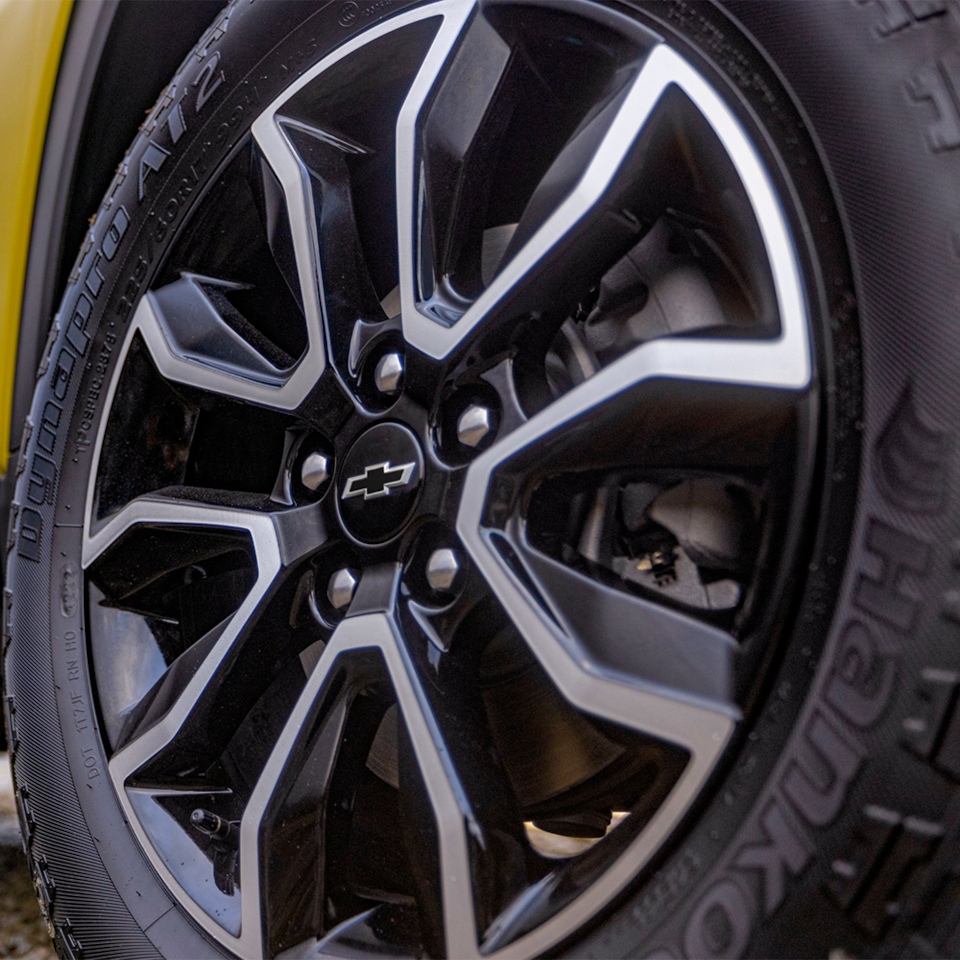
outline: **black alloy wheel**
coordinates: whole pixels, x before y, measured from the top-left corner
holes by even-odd
[[[264,108],[195,209],[129,324],[91,484],[83,562],[91,582],[91,650],[114,787],[148,859],[198,925],[239,956],[274,955],[320,935],[325,945],[382,941],[401,954],[534,956],[562,940],[620,891],[660,846],[705,787],[775,646],[775,621],[798,559],[818,446],[814,339],[793,238],[761,156],[735,115],[699,70],[647,27],[593,7],[439,4],[400,14],[333,51]],[[576,857],[549,837],[599,841]],[[221,842],[203,817],[233,826]],[[144,450],[143,422],[158,425]]]
[[[15,609],[40,563],[55,572],[54,643],[74,705],[72,777],[83,805],[96,790],[115,850],[125,890],[165,905],[104,923],[51,898],[46,911],[58,943],[99,956],[113,934],[141,927],[163,955],[284,956],[525,957],[578,948],[673,863],[714,864],[779,757],[811,685],[843,577],[860,475],[860,346],[847,250],[832,187],[799,110],[751,43],[713,6],[685,20],[676,5],[440,0],[423,4],[278,6],[272,19],[239,2],[218,18],[152,113],[91,235],[99,261],[80,270],[33,409],[34,451],[61,443],[58,417],[74,368],[89,378],[55,462],[40,453],[23,480],[11,580]],[[732,881],[682,941],[687,956],[732,956],[748,948],[738,925],[747,894]],[[802,869],[800,841],[740,866],[770,897]],[[16,640],[6,674],[18,748],[44,705],[24,707],[27,640]],[[15,760],[26,835],[44,830],[34,778]],[[724,54],[709,25],[730,31],[742,60]],[[823,740],[814,785],[830,781],[833,758]],[[762,820],[769,841],[798,814]],[[689,853],[701,822],[708,852]]]

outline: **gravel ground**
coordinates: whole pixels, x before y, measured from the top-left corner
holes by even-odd
[[[27,862],[22,849],[7,754],[0,754],[0,958],[19,958],[23,960],[54,960],[55,955],[51,947],[33,890]]]

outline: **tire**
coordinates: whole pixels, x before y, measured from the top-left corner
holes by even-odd
[[[649,957],[959,956],[960,607],[955,422],[959,400],[960,8],[943,2],[782,3],[543,5],[521,22],[508,4],[489,14],[497,29],[471,34],[486,70],[519,35],[536,67],[580,54],[533,43],[538,35],[671,51],[698,115],[664,95],[709,186],[726,183],[727,213],[699,198],[715,220],[650,213],[612,171],[604,189],[627,198],[601,229],[586,213],[528,269],[541,280],[532,293],[503,281],[529,248],[507,238],[492,269],[445,252],[451,287],[391,310],[390,282],[368,275],[376,322],[336,326],[366,314],[370,291],[334,298],[385,245],[382,206],[355,212],[355,235],[322,220],[317,268],[328,282],[324,335],[298,267],[298,204],[336,195],[343,158],[376,154],[353,128],[317,136],[309,112],[334,101],[300,97],[282,149],[311,158],[315,194],[291,192],[250,129],[278,97],[355,37],[363,70],[334,75],[372,97],[382,69],[397,90],[407,53],[372,59],[364,39],[408,16],[404,44],[432,50],[417,3],[232,3],[207,30],[146,119],[91,225],[47,345],[21,447],[4,594],[4,705],[21,826],[41,907],[60,956],[89,958],[459,954],[478,945],[445,882],[461,868],[479,889],[467,915],[498,954]],[[795,274],[808,367],[759,362],[706,375],[627,382],[593,408],[590,430],[549,419],[639,357],[622,326],[668,296],[649,266],[629,320],[610,272],[581,295],[592,258],[624,263],[608,229],[651,238],[670,221],[660,256],[691,257],[714,286],[736,276],[755,329],[702,333],[702,318],[660,344],[788,343],[791,305],[783,286]],[[704,660],[677,671],[670,650],[640,657],[680,718],[701,707],[715,725],[685,753],[635,740],[615,682],[575,679],[545,638],[563,635],[591,658],[591,678],[629,669],[602,639],[641,618],[700,642]],[[526,800],[508,753],[538,722],[582,724],[585,709],[598,743],[614,744],[617,789],[597,774]],[[340,793],[313,819],[329,847],[298,833],[286,802],[322,745],[320,704],[336,701],[352,716],[323,796]],[[679,489],[717,504],[744,530],[734,559],[714,555],[668,519]],[[132,657],[136,617],[181,647],[121,711],[109,679]],[[241,648],[242,617],[283,602],[288,645],[201,668],[195,653]],[[665,123],[640,158],[625,147],[622,170],[654,172],[670,198],[687,190]],[[690,479],[645,433],[654,421],[714,438],[689,448],[714,458]],[[244,242],[278,264],[256,276],[284,305],[267,311],[238,276],[203,274],[211,262],[245,264]],[[537,192],[510,235],[532,243],[575,181],[551,166],[560,186]],[[596,89],[597,112],[567,116],[553,156],[590,134],[631,86]],[[176,712],[195,675],[216,684],[239,662],[257,696],[218,686],[213,706]],[[164,813],[198,844],[184,859],[159,814],[177,776],[177,804],[201,796],[220,813]],[[575,838],[588,851],[549,868],[523,844],[545,832]],[[500,675],[468,641],[510,648],[514,628],[536,655]],[[458,158],[481,179],[536,166],[477,149]],[[245,177],[268,231],[255,241],[247,220],[222,216]],[[476,829],[477,846],[437,837],[436,821],[450,806]],[[738,585],[730,606],[669,592],[689,583]],[[194,337],[197,303],[220,305],[213,349]],[[362,842],[334,817],[360,825],[363,801],[390,813]],[[384,774],[372,759],[393,703],[392,768]],[[249,781],[233,739],[259,717]],[[486,295],[482,348],[457,339]],[[377,888],[353,864],[367,856],[401,886]],[[175,609],[151,585],[175,574],[186,604]],[[550,686],[519,686],[507,709],[491,705],[519,673]],[[255,864],[258,898],[240,908],[247,861]],[[556,317],[537,298],[545,291],[576,308]],[[263,517],[217,522],[213,510],[261,511]],[[228,377],[244,377],[244,403],[226,398]],[[533,883],[516,877],[553,877],[533,912]],[[639,683],[624,703],[642,707],[652,688]],[[325,359],[327,373],[305,385],[302,370]],[[634,814],[612,829],[615,795]],[[601,519],[589,548],[584,503]],[[289,332],[275,317],[302,318],[305,334]],[[562,261],[572,236],[590,255]],[[194,520],[167,520],[191,497]],[[629,539],[637,575],[618,567]],[[661,473],[637,474],[638,449]],[[540,619],[519,616],[521,591]],[[646,496],[634,528],[625,511]]]

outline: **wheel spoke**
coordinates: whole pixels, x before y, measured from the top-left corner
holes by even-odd
[[[436,9],[403,12],[388,25],[372,28],[361,43],[344,43],[302,76],[255,121],[252,135],[264,158],[263,199],[274,255],[289,279],[293,259],[302,290],[311,283],[311,295],[319,293],[317,308],[326,330],[325,348],[344,374],[356,377],[356,356],[350,353],[354,327],[365,330],[399,313],[394,205],[395,118],[437,29]],[[351,86],[359,74],[378,77],[378,87],[359,98]],[[443,16],[462,16],[461,3],[445,6]],[[311,303],[303,302],[309,320]]]
[[[262,886],[265,948],[271,955],[328,930],[331,914],[347,900],[347,915],[358,908],[347,880],[354,871],[349,844],[357,785],[363,773],[370,749],[391,700],[379,659],[368,651],[322,657],[312,679],[320,681],[318,688],[308,684],[292,714],[260,782],[272,782],[280,756],[284,760],[259,826],[260,875]],[[262,788],[258,785],[249,807],[257,812]]]
[[[714,702],[722,709],[735,713],[732,701],[736,644],[729,634],[694,618],[603,584],[560,563],[525,545],[514,543],[514,547],[523,559],[525,571],[534,579],[538,594],[551,604],[551,614],[562,622],[567,633],[578,638],[598,662],[628,677],[639,677],[664,689]]]
[[[188,274],[142,297],[134,314],[131,331],[139,330],[160,373],[168,380],[216,393],[285,410],[294,410],[313,387],[325,369],[326,355],[318,281],[319,275],[316,236],[307,180],[292,146],[269,111],[256,120],[253,131],[263,183],[259,191],[270,248],[303,313],[308,341],[302,357],[289,357],[267,339],[232,306],[228,294],[242,287],[234,283]]]
[[[608,589],[527,548],[513,550],[504,534],[481,526],[482,492],[473,498],[468,480],[458,525],[460,536],[503,609],[560,694],[573,706],[584,713],[680,748],[687,756],[686,764],[653,815],[630,843],[630,849],[605,876],[602,884],[608,895],[621,888],[661,845],[689,808],[724,751],[740,715],[729,695],[734,646],[724,633],[667,610]],[[546,881],[533,885],[504,912],[490,932],[489,947],[508,950],[510,955],[522,955],[543,937],[549,937],[555,920],[548,920],[552,886]],[[718,672],[715,676],[702,669],[707,662]],[[614,625],[619,633],[604,632]]]
[[[265,230],[268,247],[285,283],[302,311],[304,306],[291,213],[296,212],[288,206],[284,189],[274,169],[258,144],[254,141],[248,179],[252,184],[261,222]],[[307,251],[302,235],[298,238],[302,250]],[[274,153],[279,165],[283,164],[282,154]]]
[[[267,584],[283,566],[290,566],[319,546],[325,536],[319,512],[313,506],[283,510],[263,496],[185,487],[170,487],[149,495],[135,498],[93,530],[88,530],[84,540],[82,562],[86,569],[119,541],[129,531],[138,527],[206,528],[241,531],[249,535],[253,543],[258,572],[257,582]]]
[[[431,105],[422,126],[422,153],[417,174],[416,253],[414,285],[418,310],[445,326],[462,315],[481,280],[481,236],[470,216],[483,208],[494,185],[495,153],[505,112],[491,110],[494,101],[517,97],[516,71],[508,76],[511,48],[481,15],[475,18],[445,65],[444,78],[433,85]],[[409,100],[400,119],[401,128],[413,121],[413,104]],[[455,273],[470,275],[451,280]],[[467,287],[462,294],[453,286]],[[409,270],[403,278],[410,281]]]
[[[496,509],[503,510],[510,495],[519,492],[520,485],[531,491],[541,479],[592,470],[652,470],[709,471],[747,476],[764,472],[787,453],[786,438],[792,434],[808,397],[808,393],[704,382],[686,387],[677,381],[642,379],[619,390],[587,394],[592,382],[584,383],[551,405],[514,435],[505,437],[500,448],[503,458],[493,470],[497,480]]]
[[[321,545],[326,535],[315,507],[270,511],[253,506],[263,499],[236,495],[229,499],[186,488],[172,488],[159,495],[143,496],[130,502],[85,539],[83,560],[95,581],[111,561],[122,570],[127,537],[177,535],[187,539],[208,536],[240,536],[247,541],[255,567],[255,579],[236,611],[190,644],[130,714],[124,744],[112,757],[109,768],[117,793],[147,852],[156,849],[146,831],[158,816],[148,816],[157,806],[141,788],[127,784],[142,775],[148,783],[173,783],[185,776],[184,787],[198,777],[201,785],[190,788],[202,792],[203,772],[225,747],[240,720],[284,661],[284,651],[269,643],[251,642],[266,629],[269,634],[270,599],[285,582],[285,574]],[[130,589],[118,601],[135,609],[137,576],[149,576],[149,560],[130,569]],[[155,865],[176,888],[180,884],[163,860],[151,857]],[[224,932],[208,913],[198,913],[198,919]],[[165,836],[171,831],[162,824],[156,825]]]
[[[423,237],[424,213],[424,174],[418,143],[421,114],[435,91],[439,81],[451,64],[452,57],[474,12],[472,3],[444,5],[443,22],[407,96],[397,122],[396,147],[399,284],[404,333],[408,341],[423,349],[412,332],[423,324],[428,332],[439,323],[423,315],[417,310],[422,290],[430,291],[435,283],[435,246],[443,242],[440,236]],[[498,72],[496,64],[483,71],[482,92],[472,97],[473,109],[465,116],[454,117],[460,128],[460,139],[470,138],[482,118],[484,102],[490,95],[490,83],[496,80]]]
[[[391,616],[384,614],[369,614],[348,618],[335,630],[275,747],[247,807],[241,829],[241,875],[252,880],[265,866],[256,859],[262,856],[262,826],[286,771],[291,770],[303,747],[304,730],[314,729],[316,715],[323,709],[334,724],[340,722],[337,712],[344,696],[327,697],[338,662],[349,662],[349,655],[371,649],[378,650],[386,667],[437,824],[440,862],[438,872],[442,885],[442,922],[447,956],[469,957],[478,955],[467,831],[472,821],[469,802],[465,797],[447,745],[439,729],[416,668]]]
[[[613,651],[614,668],[589,649],[590,631],[585,638],[574,631],[583,624],[580,616],[572,623],[554,616],[545,597],[529,587],[529,581],[493,542],[497,535],[482,531],[470,537],[460,534],[504,609],[556,686],[570,703],[588,713],[682,747],[693,755],[698,764],[716,756],[729,737],[739,712],[723,700],[703,698],[703,692],[718,693],[717,684],[710,684],[706,677],[683,677],[680,664],[662,663],[658,654],[638,645],[632,652]],[[636,636],[649,625],[649,647],[678,650],[690,636],[693,646],[707,649],[729,678],[729,648],[724,640],[706,628],[697,632],[682,619],[639,605],[643,618],[634,630]],[[622,671],[625,665],[653,673],[654,682]],[[613,618],[629,604],[623,600],[603,612]],[[572,577],[564,585],[587,589]],[[556,576],[559,571],[544,564],[542,570]],[[554,582],[568,579],[562,573]],[[693,686],[695,693],[683,690]]]
[[[290,396],[283,405],[290,410],[301,401],[325,369],[327,346],[323,331],[324,321],[320,291],[322,282],[315,220],[308,180],[295,151],[279,125],[275,103],[258,117],[252,128],[253,137],[266,163],[282,189],[284,203],[308,336],[307,351],[285,387]]]
[[[477,527],[470,535],[463,529],[460,534],[499,602],[557,689],[570,704],[585,713],[681,748],[689,758],[667,797],[630,847],[630,872],[611,871],[606,878],[607,890],[616,890],[656,850],[678,823],[717,763],[734,730],[739,713],[729,701],[702,695],[725,693],[701,674],[684,675],[681,663],[666,663],[666,650],[675,655],[688,638],[728,670],[729,644],[706,628],[698,630],[682,618],[679,623],[667,613],[642,606],[640,622],[627,635],[609,638],[618,645],[637,640],[631,651],[615,649],[606,662],[591,651],[587,645],[596,638],[588,618],[593,609],[573,610],[578,594],[570,593],[554,615],[546,596],[536,589],[537,577],[518,571],[516,556],[509,558],[491,542],[501,535]],[[572,588],[595,599],[599,592],[564,572],[549,586],[561,590]],[[548,893],[531,886],[529,897],[519,900],[514,911],[536,914]],[[523,938],[510,943],[510,953],[523,954]],[[541,561],[539,574],[557,575],[558,571]],[[652,674],[659,683],[636,677],[634,669]],[[503,921],[507,930],[515,927],[512,915]],[[640,640],[641,631],[649,638],[649,646]],[[629,600],[618,603],[621,609],[632,606]],[[540,932],[548,933],[549,921]]]
[[[277,363],[281,358],[268,359],[237,331],[239,313],[232,309],[224,293],[239,286],[188,274],[148,295],[157,322],[172,353],[182,361],[193,363],[216,376],[228,377],[278,389],[284,381],[284,371]],[[193,386],[203,386],[199,370]],[[234,321],[233,326],[224,317],[232,313]]]
[[[171,381],[215,393],[284,410],[294,410],[316,382],[324,368],[324,347],[318,333],[311,332],[308,319],[309,344],[305,355],[290,368],[283,357],[229,304],[224,292],[238,286],[221,281],[187,275],[180,280],[147,294],[140,300],[131,324],[130,336],[139,331],[159,372]]]
[[[334,632],[312,672],[273,749],[244,811],[240,836],[242,890],[250,890],[249,915],[257,927],[256,950],[263,952],[274,950],[278,942],[288,946],[322,931],[317,927],[324,922],[323,910],[317,913],[316,904],[322,904],[326,873],[322,850],[318,846],[324,806],[330,787],[350,707],[363,681],[361,671],[339,670],[338,656],[357,647],[348,643],[354,621],[348,620]],[[304,844],[304,862],[292,877],[301,889],[294,895],[302,902],[303,912],[287,909],[283,899],[292,893],[279,863],[272,858],[269,845],[291,837],[295,832],[299,835],[286,848],[289,852]],[[293,790],[309,802],[309,808],[295,810],[293,817],[284,807]],[[309,774],[309,784],[300,784],[301,769]]]
[[[527,477],[597,466],[695,466],[701,469],[759,465],[768,462],[774,443],[809,383],[807,378],[796,381],[792,377],[801,366],[809,370],[805,326],[801,338],[788,345],[783,341],[671,338],[655,339],[639,345],[566,393],[501,440],[470,467],[469,487],[475,495],[485,490],[495,473],[521,472]],[[784,356],[789,351],[802,356]]]
[[[476,326],[507,323],[534,306],[534,299],[548,289],[553,300],[586,261],[578,254],[593,232],[608,228],[626,182],[633,183],[628,157],[667,89],[677,86],[703,115],[728,154],[754,211],[773,278],[780,324],[779,337],[763,343],[729,342],[715,352],[705,352],[697,341],[674,342],[666,349],[659,365],[660,374],[798,388],[810,382],[810,362],[804,303],[788,232],[767,174],[740,126],[712,88],[676,54],[662,44],[654,48],[618,100],[614,98],[576,136],[597,144],[577,181],[569,171],[578,168],[571,158],[580,151],[573,140],[541,187],[542,193],[564,193],[551,180],[571,181],[572,187],[548,216],[543,211],[547,200],[531,202],[527,216],[532,226],[520,225],[515,236],[520,249],[507,251],[508,260],[490,284],[458,320],[445,325],[418,310],[415,284],[418,243],[414,228],[420,178],[415,127],[439,64],[427,62],[405,105],[398,140],[398,194],[404,334],[409,341],[433,358],[444,358],[462,346]],[[642,228],[638,223],[631,228],[634,244]],[[586,258],[595,269],[604,257]]]
[[[680,683],[680,691],[632,679],[591,653],[579,635],[579,629],[591,633],[589,622],[567,601],[577,592],[615,618],[633,606],[630,597],[614,599],[598,585],[588,589],[583,579],[531,551],[526,555],[529,571],[503,531],[512,515],[518,491],[507,480],[505,493],[498,471],[529,451],[542,460],[545,443],[575,426],[588,427],[598,411],[629,393],[629,388],[654,377],[684,377],[701,375],[722,382],[729,379],[718,357],[729,356],[727,348],[767,347],[767,344],[662,340],[645,344],[570,391],[482,454],[469,468],[457,523],[457,532],[495,594],[555,684],[571,703],[587,712],[675,743],[701,758],[718,756],[717,744],[727,740],[737,713],[720,699],[702,700],[703,693],[716,694],[718,689],[692,682],[698,696],[682,693],[683,676],[645,659],[638,646],[634,666],[643,671],[652,667],[656,682]],[[673,637],[680,647],[688,636],[696,649],[712,651],[714,667],[726,663],[730,652],[724,640],[705,627],[700,632],[684,629],[689,625],[665,612],[658,614],[639,603],[628,615],[654,626],[659,646]],[[546,577],[545,593],[555,589],[566,598],[559,607],[545,606],[531,582]]]
[[[344,368],[348,366],[348,351],[354,325],[358,320],[369,325],[385,319],[368,270],[357,226],[349,161],[373,153],[372,149],[348,141],[299,121],[285,118],[280,121],[281,128],[300,157],[303,178],[309,183],[317,225],[319,257],[323,276],[336,278],[336,282],[327,284],[322,288],[324,312],[328,333],[328,341],[335,357]]]
[[[165,752],[176,752],[182,770],[219,754],[259,693],[297,650],[284,652],[284,644],[248,643],[252,635],[270,629],[269,601],[301,558],[317,549],[326,538],[317,510],[310,508],[264,512],[250,509],[238,510],[184,498],[189,490],[173,488],[166,495],[138,498],[113,517],[88,541],[84,564],[98,577],[111,557],[111,550],[126,534],[142,531],[152,535],[229,531],[245,534],[254,554],[255,579],[238,608],[225,619],[209,627],[195,640],[184,638],[185,648],[147,695],[128,713],[120,765],[132,771]],[[178,559],[177,567],[195,560],[190,556]],[[132,600],[120,595],[114,602],[130,605]]]
[[[443,817],[453,817],[453,809],[433,803],[434,819],[425,816],[412,791],[404,791],[409,798],[405,810],[411,830],[440,830],[442,836],[455,823],[465,825],[472,867],[473,889],[465,892],[459,883],[449,883],[440,863],[432,885],[442,888],[444,901],[470,895],[476,919],[476,932],[481,938],[499,914],[530,882],[526,860],[529,847],[522,828],[522,816],[506,772],[495,751],[481,694],[479,658],[474,662],[466,656],[435,659],[436,651],[412,608],[408,605],[400,618],[404,659],[434,742],[419,741],[408,723],[412,753],[423,770],[422,754],[436,750],[450,762],[445,771],[458,804],[456,819],[445,825]],[[447,949],[450,956],[452,947],[448,928]],[[401,762],[401,789],[405,771]],[[432,838],[424,835],[424,844]]]

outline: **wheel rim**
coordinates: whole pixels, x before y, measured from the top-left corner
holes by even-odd
[[[260,114],[227,167],[248,185],[274,271],[258,287],[197,241],[219,186],[198,203],[161,276],[136,309],[107,397],[89,490],[82,560],[90,583],[91,649],[114,786],[141,847],[183,908],[217,941],[241,956],[275,955],[319,936],[319,955],[340,945],[453,955],[536,955],[574,934],[641,872],[701,794],[735,733],[742,701],[771,653],[806,510],[816,444],[812,330],[794,246],[772,179],[741,122],[708,81],[674,50],[636,22],[588,5],[537,6],[441,2],[398,14],[331,53]],[[387,52],[401,98],[382,109],[396,124],[373,133],[332,92]],[[585,93],[552,108],[558,146],[530,160],[509,138],[555,91],[555,74],[528,85],[553,57],[582,82]],[[388,840],[392,825],[369,813],[382,783],[396,792],[384,810],[402,824],[401,862],[354,870],[357,834]],[[203,439],[248,416],[263,467],[202,454]],[[604,835],[577,857],[550,861],[537,852],[538,825]],[[371,227],[369,170],[387,154],[396,216]],[[273,290],[300,333],[278,335],[253,297]],[[535,169],[518,188],[477,172],[523,162]],[[224,826],[219,838],[189,820],[194,809],[211,810]],[[536,720],[569,735],[539,740],[520,729]],[[557,772],[556,751],[582,754],[579,768]],[[544,709],[515,709],[528,696]]]

